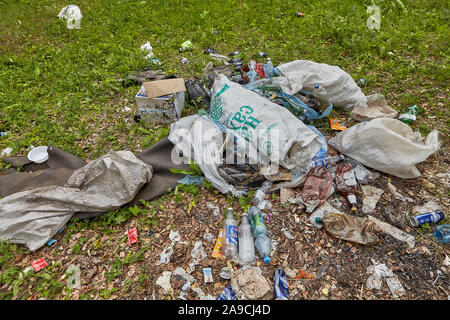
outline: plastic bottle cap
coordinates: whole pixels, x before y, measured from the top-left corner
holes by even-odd
[[[264,257],[264,262],[266,263],[270,263],[271,260],[270,257]]]
[[[319,88],[319,86],[316,82],[315,87],[315,88]]]

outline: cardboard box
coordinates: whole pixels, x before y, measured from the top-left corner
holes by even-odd
[[[160,80],[158,81],[144,82],[135,97],[137,108],[137,113],[141,118],[141,120],[151,124],[171,123],[180,119],[185,101],[185,92],[186,90],[183,79],[178,78],[176,79]]]

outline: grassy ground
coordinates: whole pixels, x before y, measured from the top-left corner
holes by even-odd
[[[448,95],[449,71],[449,8],[440,0],[402,1],[293,1],[288,0],[270,1],[91,1],[81,0],[76,2],[83,14],[80,30],[69,30],[56,16],[67,3],[63,1],[24,1],[0,0],[0,122],[0,129],[9,135],[0,139],[0,150],[12,146],[15,155],[26,154],[31,145],[55,145],[84,159],[94,159],[110,150],[142,151],[169,133],[168,126],[151,127],[132,121],[135,109],[134,98],[139,86],[123,87],[120,81],[134,71],[147,65],[140,47],[146,40],[150,42],[166,73],[187,77],[200,75],[209,58],[202,51],[210,46],[223,55],[238,49],[242,52],[244,60],[257,59],[259,51],[265,51],[276,65],[298,59],[307,59],[339,66],[357,79],[364,76],[368,84],[363,90],[365,94],[380,93],[385,95],[390,105],[400,111],[414,103],[421,107],[420,120],[411,126],[424,134],[438,128],[443,145],[448,147],[449,121]],[[11,263],[23,249],[2,242],[0,248],[1,282],[13,286],[14,290],[3,294],[4,298],[28,298],[32,294],[21,290],[28,278],[18,279],[19,270]],[[62,267],[54,264],[44,275],[34,276],[41,296],[52,298],[63,290],[60,281]],[[365,8],[374,3],[381,7],[381,30],[371,30],[365,25],[370,15]],[[183,55],[192,61],[186,66],[181,65],[178,48],[185,40],[191,40],[195,48]],[[130,220],[133,214],[124,209],[118,219]],[[112,292],[99,290],[95,295],[109,298]],[[196,113],[196,109],[188,105],[184,114]],[[305,12],[304,17],[295,17],[295,11]],[[133,111],[127,112],[123,107],[129,107]]]

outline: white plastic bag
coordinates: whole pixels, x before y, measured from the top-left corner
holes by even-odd
[[[434,130],[427,137],[425,143],[422,142],[422,138],[418,132],[414,133],[408,125],[396,119],[382,118],[378,118],[370,121],[360,123],[341,132],[333,138],[329,140],[329,144],[340,152],[347,156],[355,159],[364,165],[377,170],[402,178],[408,179],[417,178],[421,174],[414,165],[425,160],[439,149],[440,145],[438,138],[438,131]]]
[[[62,19],[67,21],[67,28],[70,29],[80,29],[81,25],[80,27],[82,16],[81,11],[79,7],[75,5],[69,5],[65,7],[64,7],[58,15],[58,18]]]
[[[171,124],[170,134],[168,138],[174,145],[176,154],[172,153],[172,161],[181,163],[183,162],[188,163],[190,159],[195,162],[199,166],[206,178],[216,189],[225,194],[229,192],[238,197],[244,194],[243,190],[239,190],[224,180],[218,173],[218,167],[223,161],[221,154],[224,141],[223,132],[212,121],[208,120],[206,116],[192,115],[181,119]],[[178,156],[181,152],[181,157]]]
[[[341,107],[348,111],[357,106],[364,108],[367,107],[367,99],[361,90],[350,75],[339,67],[307,60],[296,60],[294,61],[280,65],[277,68],[280,72],[281,79],[277,80],[285,93],[292,95],[301,90],[308,92],[312,92],[316,83],[321,87],[326,89],[334,107]]]
[[[222,124],[234,133],[247,141],[257,150],[263,165],[269,163],[281,165],[290,170],[296,167],[304,167],[308,164],[321,147],[320,137],[305,125],[288,110],[233,82],[226,78],[222,73],[216,77],[211,93],[211,104],[210,113],[211,117]]]

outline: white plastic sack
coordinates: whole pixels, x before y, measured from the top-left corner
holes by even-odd
[[[75,5],[69,5],[65,7],[64,7],[58,15],[58,18],[62,19],[67,21],[67,28],[70,29],[80,29],[81,25],[80,27],[82,16],[81,11],[79,7]]]
[[[341,132],[333,138],[329,140],[329,144],[343,154],[354,159],[371,168],[402,178],[408,179],[417,178],[421,174],[414,165],[425,160],[439,149],[440,145],[438,138],[438,131],[434,130],[427,137],[425,143],[422,142],[422,138],[418,132],[414,133],[408,125],[396,119],[383,118],[379,118],[369,121],[360,123]]]
[[[362,107],[367,107],[367,99],[361,90],[350,75],[339,67],[307,60],[297,60],[280,65],[277,68],[280,72],[279,84],[284,92],[291,95],[296,93],[301,90],[312,92],[316,83],[321,87],[326,89],[334,107],[341,107],[348,111],[357,106]]]
[[[176,153],[171,155],[175,163],[179,152],[183,155],[179,159],[180,165],[182,161],[188,164],[188,160],[192,160],[199,166],[206,178],[216,189],[225,194],[229,192],[238,197],[242,196],[244,192],[235,188],[235,187],[225,181],[218,173],[218,166],[223,163],[222,154],[222,148],[224,141],[223,132],[211,121],[206,118],[206,116],[192,115],[181,119],[171,124],[170,133],[168,139],[174,144]]]
[[[211,104],[210,113],[211,117],[222,124],[235,134],[243,138],[258,151],[262,164],[272,163],[281,165],[290,170],[296,167],[306,167],[321,147],[320,137],[305,125],[289,111],[252,91],[244,88],[238,84],[231,81],[223,74],[219,74],[214,83],[211,94]]]
[[[118,208],[134,199],[142,186],[151,180],[152,174],[152,167],[138,159],[131,151],[118,151],[109,153],[91,162],[74,172],[64,187],[56,186],[43,187],[16,193],[6,197],[0,200],[0,240],[10,240],[11,242],[25,244],[33,251],[41,247],[58,232],[76,212],[107,212]]]

